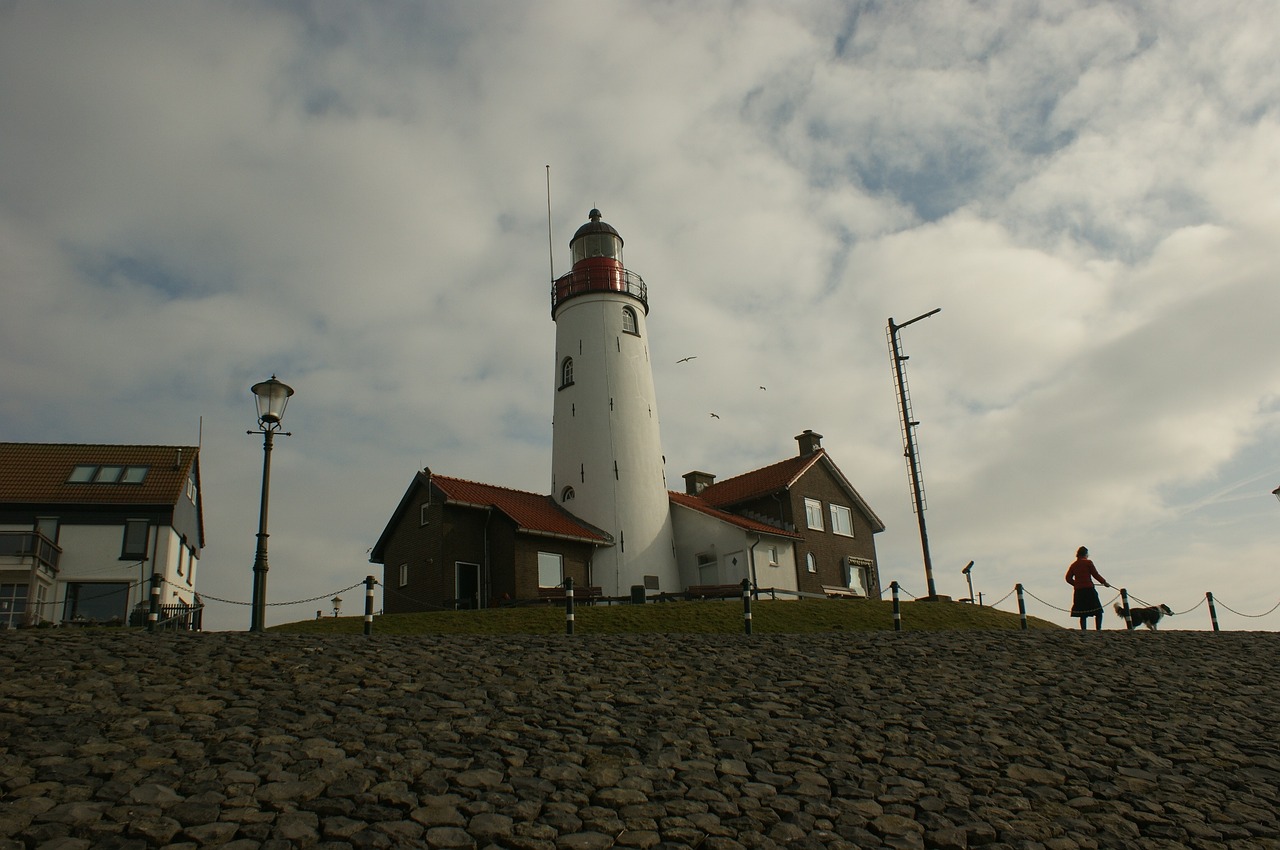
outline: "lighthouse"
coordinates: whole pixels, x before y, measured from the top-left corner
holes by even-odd
[[[591,580],[605,595],[622,596],[638,585],[665,591],[680,590],[647,329],[648,303],[646,282],[623,265],[623,238],[594,208],[570,241],[572,270],[554,281],[552,289],[552,315],[556,328],[553,422],[552,495],[564,509],[613,536],[613,546],[599,549],[592,560]]]

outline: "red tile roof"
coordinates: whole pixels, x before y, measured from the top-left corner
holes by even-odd
[[[189,446],[166,446],[11,443],[0,443],[0,503],[34,505],[74,504],[87,505],[174,505],[185,495],[187,481],[197,460],[199,448]],[[142,466],[149,468],[142,483],[67,483],[72,471],[78,465]]]
[[[608,534],[578,519],[555,503],[552,497],[431,473],[430,481],[444,493],[451,503],[497,509],[512,519],[522,532],[562,537],[598,544],[611,544],[612,540]]]
[[[680,505],[702,513],[724,522],[754,533],[761,533],[798,539],[803,539],[801,534],[721,510],[708,504],[699,496],[694,496],[674,491],[668,491],[669,498],[672,503]]]
[[[820,449],[809,455],[791,457],[759,469],[709,485],[700,492],[699,496],[710,505],[718,507],[736,504],[788,488],[819,459],[826,456],[825,450]]]
[[[709,485],[698,494],[705,502],[715,507],[727,507],[790,488],[818,462],[823,462],[830,473],[850,495],[857,506],[868,519],[874,532],[883,531],[885,527],[883,523],[835,464],[824,449],[820,448],[810,454],[795,456],[753,471]]]

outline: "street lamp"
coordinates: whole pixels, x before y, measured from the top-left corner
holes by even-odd
[[[268,569],[267,540],[270,464],[274,436],[278,432],[288,436],[291,432],[280,432],[281,422],[288,399],[295,393],[292,388],[276,379],[274,375],[267,381],[260,382],[252,386],[251,391],[255,397],[259,425],[258,432],[247,430],[247,434],[262,433],[264,441],[264,453],[259,525],[253,573],[252,606],[250,632],[262,632],[265,628],[266,582]]]

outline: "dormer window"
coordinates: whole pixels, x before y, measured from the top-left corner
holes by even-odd
[[[110,464],[78,464],[73,469],[68,478],[66,483],[114,484],[118,483],[131,484],[142,484],[149,470],[148,466],[125,466]]]

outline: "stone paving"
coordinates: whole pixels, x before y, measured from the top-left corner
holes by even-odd
[[[149,635],[137,632],[0,632],[0,848],[439,848],[535,850],[806,848],[1280,848],[1280,636],[1273,633],[1062,631],[689,636],[327,637],[233,634]]]

